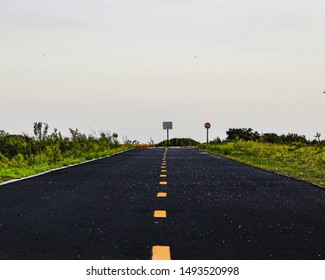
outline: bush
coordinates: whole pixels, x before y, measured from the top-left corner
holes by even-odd
[[[59,162],[63,160],[63,157],[60,149],[58,145],[51,145],[53,146],[48,146],[46,147],[46,151],[45,153],[47,157],[49,164],[54,164]]]
[[[196,146],[200,144],[200,143],[190,138],[173,138],[169,140],[169,143],[166,142],[168,141],[166,140],[165,140],[157,144],[157,146],[167,146],[167,143],[170,146]]]
[[[14,167],[18,167],[20,168],[26,166],[28,162],[26,162],[23,155],[22,154],[18,154],[14,156],[11,160],[9,164],[10,164],[10,166]]]
[[[8,162],[9,164],[9,159],[6,157],[0,152],[0,166],[7,166]]]

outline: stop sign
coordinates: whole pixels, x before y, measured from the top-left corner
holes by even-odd
[[[204,124],[206,125],[204,125],[206,129],[208,129],[212,126],[211,125],[208,121],[207,123]]]

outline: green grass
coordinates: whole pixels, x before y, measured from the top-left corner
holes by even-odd
[[[32,158],[26,159],[22,156],[17,157],[12,160],[3,161],[2,162],[0,158],[0,183],[12,179],[16,179],[33,175],[53,169],[78,163],[84,162],[88,160],[95,159],[115,154],[119,152],[127,150],[132,147],[126,146],[121,146],[119,147],[106,149],[100,151],[84,153],[77,155],[73,154],[64,156],[59,160],[54,162],[48,157],[44,154],[40,154]]]
[[[240,141],[230,142],[217,145],[200,145],[199,149],[213,153],[253,166],[306,181],[325,187],[325,149],[321,147],[317,146],[297,144],[286,145],[284,144],[276,144],[262,143],[250,141]]]

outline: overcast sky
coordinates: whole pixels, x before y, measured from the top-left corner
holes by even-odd
[[[39,0],[0,0],[0,128],[10,133],[33,133],[33,122],[38,121],[49,122],[51,132],[56,126],[64,135],[69,135],[68,128],[76,128],[87,134],[101,130],[108,130],[130,139],[148,143],[151,137],[156,142],[163,140],[166,136],[162,128],[162,121],[173,121],[174,128],[170,133],[170,137],[190,137],[205,142],[206,132],[203,125],[207,121],[211,122],[210,138],[226,137],[225,131],[229,128],[251,127],[260,132],[290,133],[295,132],[311,138],[319,131],[325,139],[325,59],[325,0],[199,0]]]

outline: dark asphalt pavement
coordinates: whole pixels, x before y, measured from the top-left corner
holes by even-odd
[[[162,173],[162,160],[165,149],[138,149],[82,165],[56,171],[40,176],[0,186],[0,259],[106,259],[115,260],[152,259],[152,246],[170,246],[171,259],[209,259],[213,260],[222,259],[325,259],[325,190],[306,183],[237,163],[233,161],[193,149],[168,148],[167,156],[166,173]],[[154,210],[166,210],[167,218],[154,218]],[[157,197],[157,192],[166,192],[168,197]],[[167,181],[167,185],[159,185],[163,181]],[[168,174],[165,178],[159,175]]]

